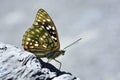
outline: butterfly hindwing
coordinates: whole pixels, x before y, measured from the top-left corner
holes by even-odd
[[[54,51],[59,49],[60,47],[59,39],[58,38],[58,34],[55,26],[52,20],[48,14],[47,13],[47,12],[42,9],[40,9],[37,13],[35,20],[31,28],[28,29],[25,33],[23,37],[23,43],[22,43],[24,47],[24,49],[25,49],[38,55],[41,57],[45,57],[50,51]]]

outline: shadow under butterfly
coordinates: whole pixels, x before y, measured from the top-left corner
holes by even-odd
[[[80,38],[67,46],[62,50],[60,50],[60,44],[58,36],[58,33],[54,24],[52,20],[46,11],[42,9],[39,9],[37,13],[36,17],[33,24],[31,28],[28,29],[25,33],[23,37],[22,43],[23,47],[25,50],[33,53],[37,56],[41,58],[46,57],[48,60],[48,62],[52,60],[52,59],[59,63],[60,63],[60,65],[59,70],[61,67],[62,63],[57,60],[56,61],[56,57],[61,56],[59,55],[64,55],[65,51],[65,49],[74,44],[80,40],[82,39]]]

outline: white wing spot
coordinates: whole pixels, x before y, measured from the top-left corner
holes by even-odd
[[[54,29],[56,28],[52,27],[53,30],[56,30]]]
[[[49,22],[52,20],[48,19],[46,20]]]
[[[41,14],[39,14],[39,16],[44,16]]]
[[[38,22],[34,22],[34,25],[38,25]]]
[[[56,40],[57,40],[57,38],[53,38]]]
[[[51,36],[53,40],[54,39],[57,40],[57,38],[53,36]]]
[[[31,41],[30,45],[34,44],[32,43]]]
[[[49,25],[48,26],[51,30],[52,27]]]
[[[38,46],[38,44],[33,44],[36,46]]]
[[[44,28],[44,26],[40,26],[43,28]]]
[[[39,21],[41,20],[37,19],[38,22],[41,22]]]
[[[26,39],[29,41],[32,39],[28,38]]]
[[[26,42],[26,44],[29,44],[29,42]]]
[[[55,34],[55,32],[52,32],[52,34]]]
[[[46,48],[46,46],[44,45],[42,46]]]
[[[43,34],[43,38],[46,38],[45,34],[44,36]]]
[[[45,28],[48,30],[51,28],[47,27]]]
[[[46,22],[45,18],[44,20],[43,18],[43,22]]]
[[[39,38],[42,40],[43,40],[43,38]]]
[[[51,37],[54,39],[54,36]]]
[[[49,36],[47,35],[49,34],[45,33],[46,36]]]
[[[36,40],[35,43],[38,43]]]

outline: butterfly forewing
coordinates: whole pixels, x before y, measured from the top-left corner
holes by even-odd
[[[25,33],[23,37],[23,38],[22,42],[23,41],[22,45],[24,46],[24,49],[34,53],[40,56],[41,57],[46,57],[47,54],[51,51],[59,50],[60,46],[59,40],[58,38],[58,34],[55,26],[52,20],[48,14],[47,13],[47,12],[42,9],[40,9],[37,13],[35,20],[31,28],[28,29]]]

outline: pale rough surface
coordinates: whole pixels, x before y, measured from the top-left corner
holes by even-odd
[[[69,74],[65,73],[61,75],[57,76],[58,73],[54,72],[55,71],[50,71],[49,68],[46,68],[42,67],[42,65],[39,61],[34,54],[24,51],[12,45],[6,44],[0,42],[0,80],[80,80],[80,79],[73,76]]]

